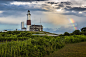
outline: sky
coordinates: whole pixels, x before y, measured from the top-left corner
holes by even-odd
[[[0,31],[7,30],[16,30],[16,29],[20,30],[21,28],[21,22],[24,21],[24,24],[26,28],[27,15],[27,11],[30,10],[31,16],[31,24],[40,25],[40,20],[41,18],[41,23],[43,26],[43,30],[49,32],[54,33],[61,34],[65,32],[69,32],[70,33],[74,31],[75,30],[79,30],[84,27],[86,27],[86,0],[0,0]]]

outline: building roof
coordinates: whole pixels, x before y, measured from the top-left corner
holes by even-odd
[[[21,29],[27,29],[25,27]]]
[[[43,26],[41,25],[30,25],[33,26]]]
[[[8,30],[3,30],[6,31]]]

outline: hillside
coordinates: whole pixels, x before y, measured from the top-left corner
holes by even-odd
[[[82,42],[80,43],[68,44],[64,45],[66,46],[64,47],[63,48],[58,50],[59,51],[54,51],[56,52],[49,54],[51,55],[47,55],[44,57],[86,57],[86,42]]]
[[[70,46],[72,47],[71,43],[72,44],[73,43],[85,42],[86,40],[86,36],[84,35],[77,35],[63,36],[48,36],[47,34],[52,34],[48,32],[34,32],[28,31],[30,32],[26,31],[9,31],[7,32],[0,32],[0,56],[3,57],[44,57],[51,54],[52,53],[56,51],[58,51],[58,55],[59,53],[62,54],[59,52],[59,48],[61,50],[61,49],[65,48],[65,49],[61,51],[64,52],[63,51],[65,52],[66,47],[67,48],[69,53],[71,54],[72,54],[71,51],[69,52],[70,47],[69,46],[69,50],[66,46],[66,45],[70,44]],[[45,34],[47,35],[41,36],[40,37],[39,34]],[[33,34],[37,34],[39,35],[33,35]],[[53,33],[52,35],[54,35]],[[85,46],[81,46],[83,47]],[[84,49],[86,48],[82,48]],[[77,50],[76,48],[75,50]],[[60,54],[59,56],[61,56]]]

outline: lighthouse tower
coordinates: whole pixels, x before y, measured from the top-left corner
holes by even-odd
[[[27,18],[27,31],[30,31],[31,21],[30,15],[31,17],[31,15],[29,10],[28,9]]]

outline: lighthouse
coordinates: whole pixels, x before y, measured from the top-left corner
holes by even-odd
[[[28,9],[27,15],[27,19],[26,26],[27,28],[24,27],[24,22],[21,22],[21,31],[43,31],[43,26],[41,24],[41,18],[40,21],[40,25],[31,25],[31,15],[29,10]]]
[[[31,21],[31,15],[29,10],[28,9],[27,16],[27,31],[30,31]]]

